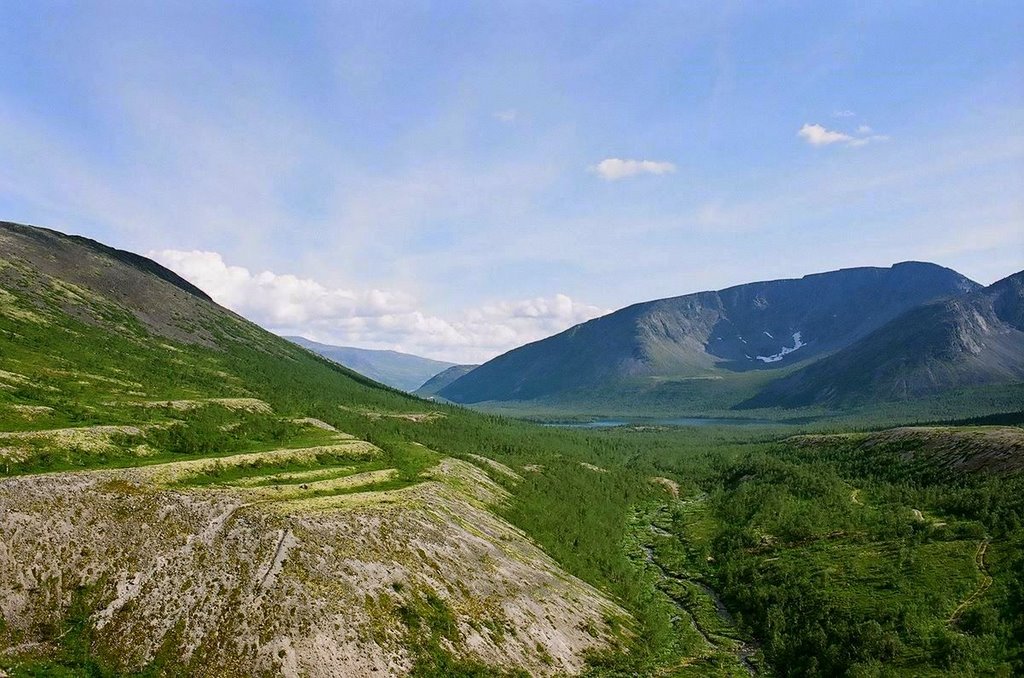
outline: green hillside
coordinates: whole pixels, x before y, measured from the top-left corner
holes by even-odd
[[[12,676],[225,675],[368,675],[470,676],[583,674],[604,676],[889,675],[1013,675],[1023,671],[1024,481],[1020,473],[1021,430],[1018,426],[911,429],[894,433],[842,432],[838,424],[743,430],[649,426],[586,432],[544,427],[429,402],[383,387],[251,325],[152,262],[49,231],[0,224],[0,649],[0,669]]]

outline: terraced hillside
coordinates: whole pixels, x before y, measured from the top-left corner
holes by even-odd
[[[18,676],[65,669],[222,675],[354,675],[465,670],[543,674],[580,671],[588,651],[613,647],[626,632],[630,614],[591,586],[570,575],[499,514],[510,495],[474,463],[419,444],[393,424],[414,430],[446,417],[446,413],[371,383],[265,332],[216,305],[183,280],[145,260],[48,231],[3,224],[0,231],[0,550],[0,668]]]

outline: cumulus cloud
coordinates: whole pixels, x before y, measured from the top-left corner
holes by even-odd
[[[850,141],[854,138],[847,134],[827,129],[823,126],[819,124],[809,124],[805,123],[800,129],[797,134],[811,145],[820,146]]]
[[[676,167],[672,162],[613,158],[608,158],[601,161],[590,169],[608,182],[640,174],[650,174],[659,175],[676,172]]]
[[[149,256],[175,271],[208,293],[216,301],[274,332],[300,335],[326,343],[402,351],[457,362],[481,362],[520,345],[542,338],[608,312],[595,306],[580,303],[563,294],[524,300],[492,303],[444,318],[422,312],[411,295],[374,289],[358,291],[327,287],[312,279],[266,271],[255,273],[244,267],[227,264],[219,253],[206,251],[161,250],[150,252]]]
[[[873,134],[872,128],[866,125],[861,125],[857,128],[856,135],[828,129],[821,125],[805,123],[797,132],[797,136],[814,146],[825,146],[835,144],[840,144],[851,147],[859,147],[875,142],[886,141],[890,138],[885,135]]]
[[[300,325],[322,317],[375,317],[412,310],[412,299],[407,296],[374,289],[357,292],[340,289],[329,289],[313,280],[288,274],[280,275],[267,271],[254,274],[244,267],[227,265],[219,253],[195,250],[191,251],[164,250],[150,253],[151,257],[167,266],[198,286],[220,303],[261,322],[273,325]]]

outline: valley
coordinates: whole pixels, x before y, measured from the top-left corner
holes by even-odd
[[[982,674],[1013,675],[1023,670],[1024,487],[1021,415],[978,399],[972,412],[1001,415],[999,423],[966,423],[966,409],[925,427],[899,409],[886,413],[899,427],[853,413],[767,427],[797,410],[737,427],[694,421],[586,429],[546,426],[405,395],[270,334],[217,305],[170,272],[97,244],[38,229],[5,224],[0,230],[0,666],[8,676],[333,675],[849,676]]]
[[[286,336],[284,338],[383,384],[408,392],[416,391],[443,373],[465,368],[461,366],[394,351],[372,350],[330,345],[295,336]]]
[[[10,0],[0,3],[0,678],[1011,678],[1024,675],[1024,23],[1024,2],[639,2]]]

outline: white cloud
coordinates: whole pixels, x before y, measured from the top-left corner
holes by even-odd
[[[312,279],[267,271],[254,273],[243,267],[226,264],[219,252],[163,250],[147,253],[150,257],[169,267],[204,290],[216,301],[274,332],[300,335],[326,343],[398,350],[455,362],[479,362],[526,343],[540,339],[607,312],[603,309],[578,302],[563,294],[524,300],[498,302],[454,314],[449,318],[434,316],[417,309],[415,297],[406,294],[374,289],[357,291],[327,287]]]
[[[514,123],[518,117],[518,111],[514,109],[506,109],[494,113],[494,118],[503,123],[508,124]]]
[[[590,169],[606,180],[612,181],[640,174],[650,174],[659,175],[676,172],[676,167],[672,162],[611,158],[606,158]]]
[[[825,146],[839,143],[851,147],[858,147],[877,142],[887,141],[890,137],[886,135],[873,134],[872,128],[866,125],[860,125],[857,129],[856,136],[834,130],[830,130],[819,124],[812,124],[806,123],[798,130],[797,135],[813,146]]]
[[[854,147],[858,147],[873,143],[888,141],[891,138],[887,135],[870,134],[870,135],[859,137],[849,142],[849,146]]]
[[[855,112],[851,110],[837,110],[833,112],[833,117],[842,118],[847,118],[857,116]]]
[[[221,304],[268,325],[299,325],[325,317],[340,318],[375,317],[412,311],[412,297],[374,289],[358,292],[340,289],[330,289],[313,280],[288,274],[280,275],[267,271],[255,274],[243,267],[226,265],[220,253],[196,250],[190,251],[165,250],[149,253],[150,257],[167,266],[195,284]]]
[[[800,129],[797,134],[811,145],[820,146],[852,141],[854,138],[847,134],[827,129],[819,124],[809,124],[805,123]]]

